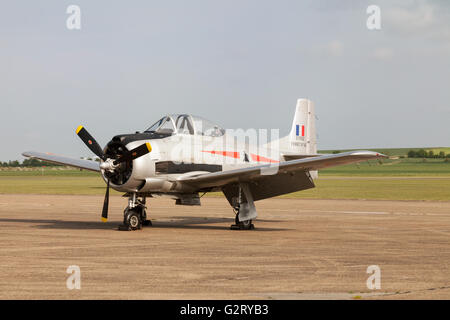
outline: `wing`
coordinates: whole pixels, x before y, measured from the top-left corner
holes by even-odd
[[[287,161],[301,159],[310,158],[320,156],[320,154],[300,154],[294,153],[284,152],[280,155],[285,159],[283,160]]]
[[[75,159],[67,157],[56,155],[49,153],[43,153],[30,151],[28,152],[24,152],[22,155],[26,157],[34,158],[58,164],[61,164],[74,167],[88,170],[93,171],[100,172],[99,162],[87,160],[79,159]]]
[[[279,163],[276,166],[268,164],[237,169],[212,173],[200,173],[197,175],[182,175],[176,179],[181,183],[185,183],[200,190],[209,188],[222,187],[240,182],[250,182],[255,193],[255,200],[262,199],[278,195],[306,189],[315,187],[309,173],[309,171],[335,166],[375,159],[384,158],[387,156],[371,151],[354,151],[336,154],[319,155],[315,157],[287,161]]]

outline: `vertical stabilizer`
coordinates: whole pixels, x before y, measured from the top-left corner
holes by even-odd
[[[307,99],[298,99],[290,133],[286,136],[278,140],[273,141],[267,144],[266,147],[279,150],[285,161],[289,160],[298,159],[314,155],[317,155],[317,144],[315,120],[315,110],[314,103]],[[310,171],[311,177],[315,180],[318,176],[317,171]]]
[[[298,99],[293,120],[291,131],[289,135],[289,142],[286,151],[293,153],[307,155],[316,154],[317,152],[316,130],[315,123],[315,116],[314,103],[307,99]]]

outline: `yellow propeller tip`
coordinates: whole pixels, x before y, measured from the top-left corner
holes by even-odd
[[[146,145],[148,149],[149,153],[150,152],[152,151],[152,147],[151,147],[150,143],[146,143]]]
[[[104,217],[101,218],[102,222],[107,222],[107,218],[102,218]]]
[[[76,134],[78,134],[83,128],[83,126],[81,125],[77,127],[79,128],[76,129]]]

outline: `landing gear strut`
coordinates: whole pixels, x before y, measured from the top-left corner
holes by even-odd
[[[252,222],[252,218],[256,218],[257,215],[252,196],[247,184],[241,183],[240,182],[239,187],[238,196],[234,199],[233,204],[233,209],[235,213],[235,224],[231,225],[230,230],[250,230],[254,229],[254,225]]]
[[[124,211],[124,216],[123,225],[119,225],[119,230],[125,231],[138,230],[142,228],[142,226],[150,226],[152,225],[151,221],[147,219],[146,210],[146,198],[143,196],[141,200],[137,198],[134,192],[129,198],[129,202],[128,207]]]

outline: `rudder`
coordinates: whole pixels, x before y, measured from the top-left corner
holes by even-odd
[[[298,99],[297,102],[296,109],[289,137],[289,141],[286,152],[287,151],[294,153],[308,155],[317,154],[317,145],[315,121],[315,113],[314,104],[311,100],[305,99]]]

